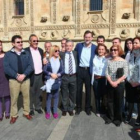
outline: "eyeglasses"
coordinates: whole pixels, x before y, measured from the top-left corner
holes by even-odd
[[[21,43],[22,45],[23,41],[19,41],[15,43],[20,44]]]
[[[115,51],[114,52],[118,51],[118,49],[117,49],[111,49],[111,52]]]
[[[61,52],[59,50],[55,50],[55,52]]]
[[[34,40],[31,42],[35,42],[33,43],[38,42],[38,40]]]

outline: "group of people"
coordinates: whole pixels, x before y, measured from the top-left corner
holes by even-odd
[[[17,105],[18,97],[21,91],[23,98],[23,115],[26,119],[31,120],[33,115],[35,115],[35,111],[41,114],[43,113],[42,108],[42,90],[46,92],[47,96],[46,101],[46,111],[45,115],[46,119],[50,119],[51,113],[55,119],[58,118],[58,111],[57,111],[60,95],[61,97],[61,104],[62,116],[66,116],[68,112],[70,116],[73,116],[75,110],[75,115],[79,115],[82,110],[83,84],[85,87],[85,111],[87,115],[91,115],[92,106],[91,105],[91,88],[93,88],[95,99],[96,110],[95,114],[99,117],[103,114],[106,114],[105,124],[113,123],[117,126],[120,126],[122,122],[122,113],[128,111],[125,119],[125,123],[130,123],[131,121],[134,105],[134,103],[137,103],[138,116],[135,123],[136,125],[140,125],[140,37],[128,38],[125,42],[124,52],[121,46],[121,38],[114,38],[112,41],[112,46],[108,50],[105,44],[105,39],[102,35],[97,37],[97,46],[92,43],[93,37],[93,33],[87,29],[84,34],[84,42],[77,44],[74,49],[74,43],[72,40],[62,39],[61,44],[62,49],[56,45],[52,45],[51,42],[45,42],[44,46],[45,48],[45,52],[40,48],[38,46],[38,37],[34,34],[30,35],[29,40],[30,47],[23,49],[22,37],[18,35],[13,36],[11,41],[13,46],[11,50],[5,53],[2,48],[2,41],[0,41],[0,107],[0,121],[2,121],[4,116],[3,112],[5,112],[5,118],[9,119],[11,115],[10,124],[15,123],[18,117],[18,112]],[[2,98],[4,98],[5,106],[5,111],[2,110]],[[51,102],[53,98],[53,110],[51,110]],[[123,109],[127,107],[127,110]]]

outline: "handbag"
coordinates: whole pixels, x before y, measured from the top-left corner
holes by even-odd
[[[117,79],[123,76],[124,75],[124,71],[123,68],[118,68],[116,73],[116,77]]]
[[[52,89],[50,90],[58,90],[59,89],[61,85],[61,81],[57,79],[57,81],[56,79],[53,85],[52,84]]]

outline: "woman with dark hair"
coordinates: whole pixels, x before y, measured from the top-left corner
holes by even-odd
[[[112,121],[116,126],[120,126],[120,125],[122,121],[122,106],[124,91],[124,81],[127,76],[128,70],[127,62],[123,59],[120,57],[123,55],[123,51],[121,47],[122,46],[116,45],[118,46],[114,45],[110,48],[111,57],[113,57],[109,60],[108,61],[106,71],[106,77],[108,82],[107,85],[108,93],[107,91],[108,107],[108,117],[105,122],[105,124],[110,124]]]
[[[133,40],[133,50],[130,56],[130,57],[128,65],[128,69],[129,71],[127,79],[126,88],[127,89],[126,96],[126,100],[128,103],[128,115],[126,121],[125,119],[125,123],[130,123],[132,115],[132,112],[134,107],[134,103],[137,103],[138,113],[137,119],[135,123],[135,125],[140,125],[140,38],[136,37]]]
[[[106,67],[107,59],[105,56],[107,52],[107,47],[103,44],[98,44],[96,51],[96,54],[93,60],[93,67],[92,76],[92,80],[91,84],[93,84],[93,89],[95,97],[96,110],[96,114],[99,118],[100,116],[100,114],[103,113],[103,109],[101,107],[101,102],[103,102],[103,97],[106,91],[105,88],[106,84],[105,71]]]
[[[9,83],[4,73],[3,61],[5,53],[4,53],[2,45],[2,41],[0,41],[0,121],[4,120],[3,119],[3,115],[4,117],[3,112],[4,112],[3,109],[2,101],[4,97],[5,109],[5,118],[8,119],[10,118],[10,94],[9,87]]]
[[[124,49],[124,54],[125,52],[124,57],[127,62],[129,62],[130,55],[132,51],[133,47],[133,39],[132,38],[128,38],[127,40],[126,38]]]

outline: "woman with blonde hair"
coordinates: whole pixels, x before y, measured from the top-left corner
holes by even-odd
[[[109,60],[108,61],[106,71],[106,76],[108,83],[107,82],[108,96],[107,95],[108,103],[108,117],[105,123],[108,124],[112,122],[117,126],[121,126],[120,125],[122,121],[122,106],[124,91],[125,85],[124,81],[127,76],[128,72],[128,67],[127,62],[123,59],[121,57],[124,53],[120,45],[113,45],[110,49],[111,57],[113,57]]]
[[[51,101],[52,97],[54,99],[53,106],[53,116],[56,120],[58,118],[57,107],[58,107],[59,95],[59,90],[61,83],[61,79],[63,72],[64,68],[63,70],[63,65],[61,60],[60,59],[59,55],[60,49],[57,45],[55,45],[51,47],[49,56],[49,60],[48,65],[47,63],[44,67],[44,70],[43,70],[45,77],[46,83],[45,87],[46,86],[47,97],[46,106],[46,113],[45,115],[46,119],[50,119],[51,115],[50,116],[51,108]]]

